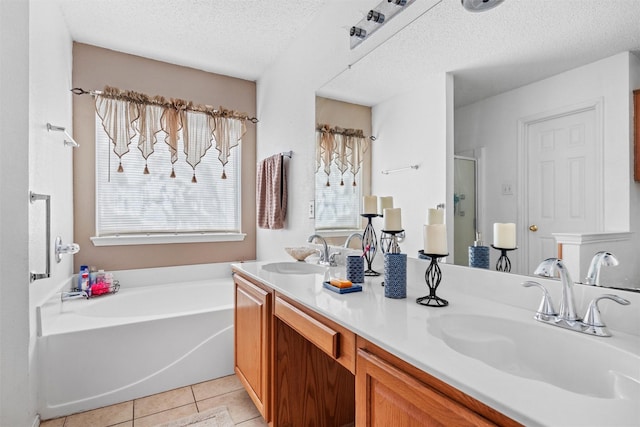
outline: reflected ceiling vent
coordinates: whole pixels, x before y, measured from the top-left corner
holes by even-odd
[[[505,0],[461,0],[462,6],[467,10],[473,12],[480,12],[488,10],[494,8],[500,4]]]
[[[352,50],[369,37],[383,25],[415,1],[416,0],[383,0],[375,7],[368,11],[367,15],[361,19],[358,23],[350,28],[350,46]]]

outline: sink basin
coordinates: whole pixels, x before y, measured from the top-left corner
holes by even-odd
[[[479,315],[452,315],[439,316],[429,323],[430,332],[442,339],[451,349],[506,373],[544,382],[575,393],[599,398],[640,400],[640,356],[615,347],[609,344],[606,338],[598,338],[539,324],[532,319],[530,323]]]
[[[312,264],[304,262],[276,262],[263,265],[262,269],[269,272],[284,274],[322,274],[327,271],[327,267],[315,264]]]

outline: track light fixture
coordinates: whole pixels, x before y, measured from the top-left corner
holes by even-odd
[[[417,0],[383,0],[375,7],[368,11],[367,15],[360,20],[357,24],[351,27],[350,32],[350,43],[351,49],[355,48],[384,24],[405,8]]]

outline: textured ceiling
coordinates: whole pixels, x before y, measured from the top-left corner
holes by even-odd
[[[308,24],[323,5],[323,0],[83,0],[58,0],[72,37],[76,41],[149,58],[249,80],[256,80],[266,68]]]
[[[463,105],[623,51],[640,51],[640,0],[507,0],[497,8],[481,13],[471,13],[462,8],[459,0],[443,1],[319,90],[321,95],[372,106],[401,91],[410,90],[412,85],[432,74],[454,73],[456,105]],[[257,80],[268,66],[298,37],[304,37],[305,29],[322,10],[325,3],[339,3],[346,13],[362,15],[381,0],[56,0],[60,5],[73,39],[85,43],[159,60],[250,80]],[[403,14],[415,14],[420,8],[412,5]]]

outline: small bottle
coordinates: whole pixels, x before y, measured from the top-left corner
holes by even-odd
[[[84,269],[81,275],[81,284],[80,289],[83,291],[87,291],[89,290],[91,286],[90,284],[89,273],[88,269]]]
[[[490,259],[489,247],[483,245],[480,232],[476,232],[476,239],[473,246],[469,246],[468,250],[469,264],[470,267],[489,269]]]
[[[81,290],[82,290],[82,276],[84,271],[86,270],[88,274],[89,270],[89,267],[86,265],[81,265],[80,267],[78,276],[76,289]]]
[[[97,270],[95,266],[90,266],[89,271],[89,281],[90,285],[92,285],[96,283],[96,280]]]
[[[98,270],[97,274],[96,275],[96,283],[104,283],[105,281],[105,274],[104,270]]]

